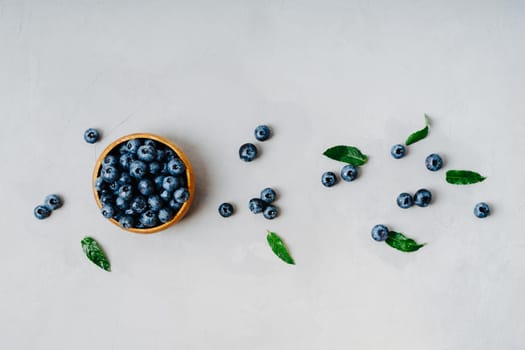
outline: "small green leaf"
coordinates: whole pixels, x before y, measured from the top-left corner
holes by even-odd
[[[426,244],[419,244],[414,240],[405,236],[401,233],[390,231],[387,238],[385,242],[392,247],[401,251],[406,252],[412,252],[416,251]]]
[[[85,237],[81,242],[82,248],[87,257],[95,264],[105,270],[110,272],[110,263],[106,256],[104,252],[98,244],[96,240],[90,237]]]
[[[408,137],[405,143],[407,146],[419,141],[423,139],[428,135],[430,122],[429,118],[425,113],[425,126],[424,128],[413,133]]]
[[[280,259],[289,264],[295,264],[294,260],[293,259],[289,253],[287,248],[283,241],[282,240],[276,233],[269,231],[268,230],[267,239],[268,243],[272,250]]]
[[[339,145],[330,148],[324,151],[323,155],[327,156],[329,158],[356,166],[361,166],[367,162],[368,156],[361,153],[361,151],[357,147],[351,146]]]
[[[446,181],[451,184],[460,185],[465,185],[472,184],[484,181],[486,178],[476,172],[465,170],[449,170],[446,174]]]

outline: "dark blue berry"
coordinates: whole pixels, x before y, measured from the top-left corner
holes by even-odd
[[[108,189],[114,192],[118,192],[118,191],[121,186],[119,182],[118,181],[114,181],[114,182],[108,184]]]
[[[170,192],[172,192],[176,189],[181,186],[179,179],[173,176],[166,176],[163,180],[163,182],[162,187],[166,190]]]
[[[161,170],[162,170],[162,166],[157,162],[153,162],[149,163],[149,173],[152,175],[156,175],[160,174]]]
[[[258,151],[255,145],[251,143],[245,143],[240,147],[239,151],[239,155],[240,159],[246,162],[250,162],[254,160],[257,156]]]
[[[437,171],[442,168],[443,162],[443,161],[441,157],[437,154],[430,154],[425,160],[425,164],[428,170],[433,171]]]
[[[163,188],[163,184],[165,176],[161,175],[155,177],[154,182],[157,189],[158,190],[162,189]]]
[[[104,204],[101,209],[101,213],[104,217],[108,219],[112,218],[115,213],[114,207],[108,204]]]
[[[160,195],[161,199],[165,201],[165,202],[169,202],[172,198],[173,196],[173,192],[163,189],[160,193]]]
[[[225,218],[231,216],[234,212],[234,206],[229,203],[223,203],[219,206],[218,210],[220,215]]]
[[[490,208],[488,204],[483,202],[476,204],[475,208],[474,209],[474,215],[479,218],[485,218],[490,215]]]
[[[174,158],[169,161],[167,165],[167,171],[172,175],[180,175],[184,173],[186,169],[184,162],[180,159],[178,158]]]
[[[158,145],[157,144],[154,140],[150,139],[146,139],[144,142],[144,145],[150,146],[154,148],[155,149],[157,149]]]
[[[328,172],[323,173],[322,178],[322,184],[326,187],[331,187],[335,185],[338,181],[336,174],[330,171]]]
[[[264,210],[263,215],[266,219],[271,220],[278,216],[278,208],[272,205],[268,205]]]
[[[184,203],[189,199],[190,195],[188,189],[184,188],[178,188],[173,194],[173,199],[178,202],[180,203]]]
[[[176,213],[182,207],[182,203],[177,202],[176,200],[172,198],[169,202],[169,207],[173,209]]]
[[[105,181],[109,183],[117,181],[120,175],[120,173],[116,167],[112,166],[107,166],[109,167],[104,167],[100,170],[100,174],[101,176],[104,180]]]
[[[132,198],[133,194],[133,189],[132,185],[128,184],[127,184],[120,187],[118,193],[118,197],[119,197],[127,201],[128,201]]]
[[[152,162],[156,157],[156,149],[153,147],[149,145],[143,145],[138,148],[137,152],[137,156],[139,160],[146,162]]]
[[[141,141],[138,139],[130,139],[132,140],[128,140],[126,144],[126,147],[129,153],[131,153],[136,154],[138,150],[141,145]]]
[[[175,152],[171,149],[167,148],[169,149],[165,149],[165,158],[167,161],[168,162],[172,159],[177,157]]]
[[[121,173],[120,177],[118,181],[121,185],[128,184],[130,184],[132,180],[131,175],[130,177],[129,173]]]
[[[151,195],[154,191],[155,190],[155,186],[153,182],[151,180],[147,179],[143,179],[141,180],[140,180],[137,186],[138,190],[142,195],[147,196]]]
[[[254,132],[255,138],[259,141],[264,141],[268,140],[271,136],[271,129],[266,125],[260,125],[256,127]]]
[[[112,205],[114,203],[115,199],[113,195],[108,194],[104,194],[100,196],[100,200],[102,204],[106,205]]]
[[[126,215],[127,216],[122,216],[119,221],[119,224],[122,228],[127,229],[132,228],[133,226],[134,221],[132,216]]]
[[[97,191],[102,191],[102,190],[107,188],[107,184],[101,176],[99,176],[95,181],[95,182],[94,186]]]
[[[111,166],[115,167],[117,165],[118,161],[116,157],[112,155],[108,155],[103,159],[102,164],[102,166],[105,167]]]
[[[174,214],[172,209],[168,207],[163,207],[165,208],[161,208],[157,215],[158,219],[161,223],[166,223],[173,219],[174,215]]]
[[[84,133],[84,140],[88,143],[92,144],[97,142],[99,139],[100,135],[98,130],[92,128],[88,128]]]
[[[156,214],[152,211],[150,210],[148,210],[141,214],[140,219],[140,223],[146,227],[152,227],[156,225],[157,223],[157,218]]]
[[[262,200],[259,198],[252,198],[249,202],[249,209],[252,213],[257,214],[263,212],[266,207],[267,203]]]
[[[41,220],[46,218],[50,216],[51,214],[51,209],[44,205],[39,205],[34,208],[34,215],[37,219]]]
[[[129,208],[129,201],[128,201],[120,196],[116,198],[115,203],[116,207],[120,209],[125,210]]]
[[[394,145],[391,149],[391,154],[394,158],[399,159],[405,156],[406,152],[406,149],[404,145],[398,144],[396,145]]]
[[[341,169],[341,178],[345,181],[350,182],[354,180],[358,177],[358,169],[354,165],[348,164]]]
[[[413,200],[412,196],[408,193],[403,193],[399,194],[396,201],[397,201],[397,204],[399,207],[404,209],[412,207],[414,203]]]
[[[157,154],[156,161],[159,162],[163,162],[165,160],[166,156],[166,151],[162,149],[157,149]]]
[[[130,165],[130,175],[135,178],[140,179],[144,177],[146,175],[147,171],[147,167],[145,163],[141,161],[137,160],[134,160]]]
[[[122,169],[125,170],[129,170],[131,164],[135,159],[135,157],[130,153],[125,153],[121,155],[119,159],[119,163]]]
[[[419,189],[414,195],[414,204],[421,207],[426,207],[430,204],[432,199],[432,195],[431,192],[425,189]]]
[[[48,207],[49,209],[54,210],[60,208],[63,204],[62,198],[55,194],[51,194],[46,197],[44,201],[44,205]]]
[[[387,227],[383,225],[375,225],[372,229],[371,234],[372,238],[377,241],[383,241],[387,239],[389,231]]]
[[[276,192],[271,188],[266,188],[261,191],[260,197],[264,202],[268,203],[272,203],[276,198]]]
[[[136,196],[138,197],[134,197],[131,201],[130,207],[133,211],[135,213],[143,213],[147,208],[147,203],[143,196]]]
[[[149,208],[154,211],[157,212],[160,210],[163,205],[163,204],[162,200],[160,196],[156,194],[149,196],[147,201],[148,201]]]

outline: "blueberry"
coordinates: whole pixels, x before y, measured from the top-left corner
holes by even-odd
[[[394,158],[399,159],[404,157],[406,153],[406,147],[400,144],[396,144],[398,145],[394,145],[391,149],[391,154]]]
[[[41,220],[46,218],[50,216],[51,214],[51,209],[44,205],[39,205],[34,208],[34,215],[37,219]]]
[[[135,178],[139,179],[143,178],[146,174],[147,170],[147,166],[144,162],[137,160],[135,160],[131,162],[130,167],[130,175]]]
[[[166,223],[173,219],[174,215],[173,211],[172,209],[168,207],[163,207],[165,208],[161,208],[157,216],[158,216],[158,220],[162,223]]]
[[[162,170],[163,166],[159,165],[161,164],[157,162],[153,162],[149,163],[149,173],[153,175],[157,175],[160,174],[161,170]]]
[[[129,201],[125,199],[124,198],[119,196],[119,197],[116,198],[115,203],[116,207],[120,209],[125,210],[129,208]]]
[[[240,159],[246,162],[250,162],[254,160],[257,156],[258,151],[255,145],[251,143],[245,143],[240,147],[239,151],[239,155]]]
[[[97,191],[102,191],[102,190],[107,188],[107,184],[101,176],[99,176],[95,181],[94,186]]]
[[[99,139],[100,135],[98,130],[92,128],[88,128],[84,133],[84,140],[88,143],[92,144],[97,142]]]
[[[169,202],[169,207],[173,209],[176,213],[182,207],[182,203],[177,202],[175,199],[171,199]]]
[[[129,152],[127,148],[127,147],[126,143],[122,143],[119,147],[119,154],[121,155]]]
[[[163,182],[162,187],[166,190],[170,192],[172,192],[176,189],[182,185],[180,180],[179,179],[179,178],[172,176],[166,176],[163,180]]]
[[[147,208],[147,203],[143,196],[136,196],[138,197],[134,197],[131,201],[130,207],[133,211],[135,213],[143,213]]]
[[[153,147],[149,145],[143,145],[138,148],[137,152],[137,156],[139,160],[146,162],[152,162],[156,157],[156,149]]]
[[[322,178],[322,184],[326,187],[331,187],[335,185],[338,181],[336,174],[330,171],[328,172],[323,173]]]
[[[108,219],[112,218],[115,213],[114,207],[108,204],[104,204],[101,209],[101,213],[104,217]]]
[[[165,151],[165,158],[168,162],[172,159],[177,157],[176,153],[171,149],[167,148]]]
[[[141,145],[141,141],[138,139],[131,139],[126,142],[126,147],[129,153],[131,153],[136,154],[138,150]]]
[[[133,209],[129,208],[125,210],[124,209],[124,214],[128,216],[133,216],[135,215],[135,211],[134,213]]]
[[[166,151],[162,149],[157,149],[157,153],[156,160],[158,162],[163,162],[166,157]]]
[[[341,178],[345,181],[350,182],[356,179],[358,175],[358,169],[354,165],[348,164],[341,169]]]
[[[119,178],[120,174],[117,168],[113,166],[107,166],[109,167],[104,167],[100,170],[100,174],[101,176],[104,180],[105,181],[109,183],[114,182]]]
[[[428,170],[433,171],[437,171],[442,168],[443,162],[443,161],[441,157],[437,154],[430,154],[425,160],[425,164]]]
[[[414,195],[414,204],[421,207],[427,207],[430,203],[432,199],[432,197],[431,192],[425,189],[419,189]]]
[[[127,216],[122,216],[119,221],[119,224],[122,228],[127,229],[132,228],[133,226],[134,221],[132,216],[126,215]]]
[[[166,202],[168,202],[172,199],[173,195],[174,194],[170,191],[163,189],[160,193],[160,198]]]
[[[147,196],[148,196],[153,193],[155,189],[155,185],[154,184],[151,180],[147,179],[141,179],[137,186],[138,190],[142,195]]]
[[[483,202],[477,203],[474,209],[474,215],[479,218],[484,218],[490,215],[490,208],[488,204]]]
[[[108,189],[114,192],[118,192],[119,189],[121,185],[120,184],[118,181],[114,181],[114,182],[108,184]]]
[[[219,206],[218,210],[220,215],[225,218],[231,216],[234,212],[234,206],[229,203],[223,203]]]
[[[271,188],[266,188],[261,191],[260,197],[264,202],[268,203],[272,203],[276,198],[276,192]]]
[[[118,198],[119,197],[127,201],[129,201],[132,197],[134,190],[133,192],[133,188],[130,184],[126,184],[119,188],[118,194]]]
[[[121,185],[128,184],[130,184],[132,180],[131,175],[130,177],[129,173],[121,173],[120,177],[118,181]]]
[[[184,162],[180,159],[179,158],[176,158],[172,159],[168,162],[167,167],[168,172],[172,175],[179,175],[183,174],[186,169]]]
[[[144,144],[145,145],[152,147],[155,149],[157,149],[158,145],[156,144],[158,143],[151,139],[145,139]]]
[[[162,200],[160,196],[156,194],[149,196],[147,201],[150,209],[156,212],[158,212],[161,208],[163,204]]]
[[[140,223],[146,227],[152,227],[156,225],[157,223],[157,218],[156,214],[152,211],[150,210],[146,210],[140,217]]]
[[[112,166],[116,166],[118,162],[116,157],[112,155],[108,155],[103,159],[102,164],[103,167]]]
[[[268,205],[264,210],[263,215],[266,219],[271,220],[278,216],[278,208],[272,205]]]
[[[401,208],[406,209],[412,207],[414,203],[413,200],[412,196],[408,193],[404,193],[406,192],[399,194],[396,201],[398,206]]]
[[[372,230],[371,233],[373,239],[377,241],[384,241],[387,239],[389,231],[387,227],[383,225],[375,225]]]
[[[259,141],[264,141],[268,140],[271,136],[271,129],[266,125],[261,125],[257,126],[254,132],[255,138]]]
[[[154,182],[157,189],[158,190],[162,189],[163,188],[163,184],[165,176],[161,175],[155,177]]]
[[[110,205],[114,203],[114,197],[112,195],[106,194],[104,194],[100,196],[100,200],[103,205]]]
[[[131,164],[135,159],[135,157],[130,153],[125,153],[121,155],[119,159],[119,163],[122,169],[127,170],[129,169]]]
[[[189,199],[190,195],[190,194],[187,188],[185,188],[181,187],[176,190],[175,191],[173,194],[173,198],[179,203],[184,203]]]
[[[263,212],[266,207],[266,202],[265,202],[259,198],[252,198],[249,202],[249,209],[252,213],[257,214]]]
[[[62,199],[57,195],[56,194],[52,194],[50,195],[49,195],[45,198],[44,205],[48,207],[49,209],[54,210],[55,210],[61,207],[63,203]]]

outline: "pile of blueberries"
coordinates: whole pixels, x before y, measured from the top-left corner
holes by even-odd
[[[61,197],[55,194],[47,195],[44,201],[44,204],[38,205],[34,208],[34,216],[40,220],[48,218],[54,210],[60,208],[63,204]]]
[[[163,144],[151,139],[143,138],[134,138],[118,145],[103,159],[95,185],[102,205],[101,212],[105,218],[116,220],[124,229],[133,228],[143,229],[154,227],[168,222],[173,219],[184,203],[189,199],[190,195],[187,185],[186,166],[177,154],[170,148]]]

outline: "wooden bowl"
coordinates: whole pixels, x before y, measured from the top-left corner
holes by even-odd
[[[144,139],[150,139],[162,144],[174,151],[184,163],[186,167],[186,178],[188,190],[190,194],[189,198],[181,207],[172,220],[163,224],[154,227],[141,229],[142,228],[130,228],[128,229],[122,228],[114,218],[107,219],[120,228],[127,231],[143,234],[148,234],[157,232],[165,229],[181,220],[185,215],[189,209],[194,198],[195,190],[194,176],[191,164],[186,156],[178,146],[165,138],[153,134],[145,133],[136,133],[121,137],[110,144],[102,153],[97,160],[92,177],[92,187],[96,202],[99,208],[102,208],[102,204],[99,197],[98,192],[95,188],[95,182],[97,178],[104,159],[108,154],[123,143],[131,139],[141,138]]]

